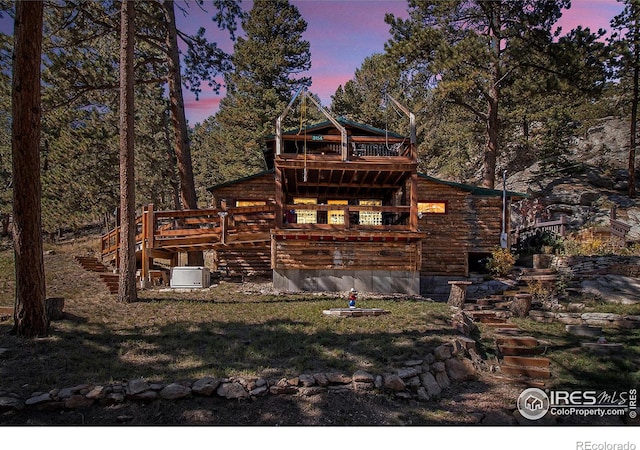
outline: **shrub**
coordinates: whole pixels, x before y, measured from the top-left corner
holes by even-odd
[[[516,257],[509,249],[497,247],[492,250],[491,256],[488,260],[487,267],[494,276],[507,276],[512,270],[516,261]]]

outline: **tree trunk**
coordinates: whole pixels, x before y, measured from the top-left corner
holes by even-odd
[[[636,195],[636,188],[635,165],[637,138],[637,116],[639,97],[639,83],[640,61],[640,29],[639,31],[640,24],[637,20],[638,14],[636,3],[631,3],[633,10],[632,14],[635,19],[633,26],[634,39],[633,40],[633,77],[630,134],[630,143],[628,159],[628,196],[633,199]]]
[[[122,2],[121,13],[120,71],[120,151],[119,155],[120,173],[120,202],[121,224],[118,302],[132,302],[137,299],[136,276],[135,237],[136,233],[135,216],[135,188],[134,165],[134,28],[135,6],[133,0],[126,0]]]
[[[15,40],[14,49],[12,95],[12,153],[14,186],[13,193],[13,239],[15,259],[16,291],[13,334],[25,337],[33,337],[46,335],[49,326],[45,308],[46,293],[41,220],[41,190],[39,149],[41,128],[41,99],[40,76],[43,16],[43,2],[16,2],[16,13],[14,35]]]
[[[180,181],[180,192],[183,209],[197,209],[197,197],[195,187],[187,126],[183,100],[179,53],[173,0],[164,0],[163,5],[167,28],[167,35],[166,40],[168,55],[168,79],[171,119],[175,135],[175,150]],[[204,260],[202,252],[188,252],[188,266],[204,266]]]
[[[496,162],[499,149],[498,139],[499,133],[499,119],[498,110],[500,98],[500,90],[499,85],[501,78],[501,70],[500,63],[501,53],[499,31],[501,28],[501,11],[500,2],[497,2],[493,10],[490,29],[491,55],[492,60],[490,64],[490,69],[492,76],[486,95],[487,105],[486,125],[487,141],[484,155],[483,166],[483,175],[482,186],[493,189],[495,185]]]

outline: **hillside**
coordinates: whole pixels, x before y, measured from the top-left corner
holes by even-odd
[[[572,140],[569,152],[562,163],[545,165],[544,162],[537,162],[524,170],[514,173],[507,178],[507,189],[529,194],[531,198],[539,200],[554,219],[565,213],[568,217],[571,231],[592,226],[608,226],[611,207],[616,206],[618,219],[632,226],[630,237],[634,239],[640,239],[640,204],[637,199],[630,199],[627,194],[628,182],[627,166],[628,162],[628,122],[614,117],[609,117],[600,120],[598,124],[590,128],[581,136],[575,136]]]

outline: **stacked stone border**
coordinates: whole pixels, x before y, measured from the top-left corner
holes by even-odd
[[[129,401],[150,402],[160,400],[173,401],[194,396],[210,397],[215,396],[231,400],[252,399],[268,395],[310,396],[327,393],[355,392],[365,394],[389,394],[399,398],[426,401],[439,399],[442,393],[454,383],[476,379],[476,368],[472,360],[479,358],[475,351],[475,341],[460,335],[451,341],[440,345],[420,359],[405,361],[402,367],[392,372],[376,375],[360,369],[352,374],[336,372],[322,372],[301,374],[295,377],[277,379],[232,377],[228,378],[204,377],[192,382],[183,381],[164,384],[149,382],[141,378],[106,384],[83,384],[72,387],[55,388],[47,392],[35,392],[25,399],[14,393],[0,391],[0,413],[27,409],[40,410],[70,410],[86,408],[96,405],[107,406],[119,404]]]
[[[529,317],[535,321],[546,323],[558,322],[570,325],[584,325],[611,328],[626,329],[633,329],[640,328],[640,315],[625,315],[610,313],[598,313],[594,312],[584,313],[558,312],[538,310],[533,310],[529,312]]]

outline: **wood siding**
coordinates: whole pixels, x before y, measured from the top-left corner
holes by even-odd
[[[257,176],[248,178],[235,183],[225,184],[209,189],[213,196],[212,204],[216,207],[221,207],[221,201],[226,199],[228,207],[235,206],[235,200],[254,200],[258,201],[263,200],[269,203],[275,203],[275,180],[273,172],[269,172]]]
[[[419,231],[427,232],[427,237],[423,239],[422,275],[449,275],[468,276],[468,253],[490,253],[493,247],[500,245],[500,238],[502,219],[502,198],[498,196],[480,196],[459,188],[419,177],[418,184],[418,202],[446,202],[447,210],[446,214],[425,214],[418,222]]]
[[[274,262],[276,269],[322,269],[345,270],[377,270],[400,271],[419,271],[420,253],[420,241],[404,242],[400,241],[378,242],[342,242],[299,240],[274,240],[272,245],[275,247]]]

